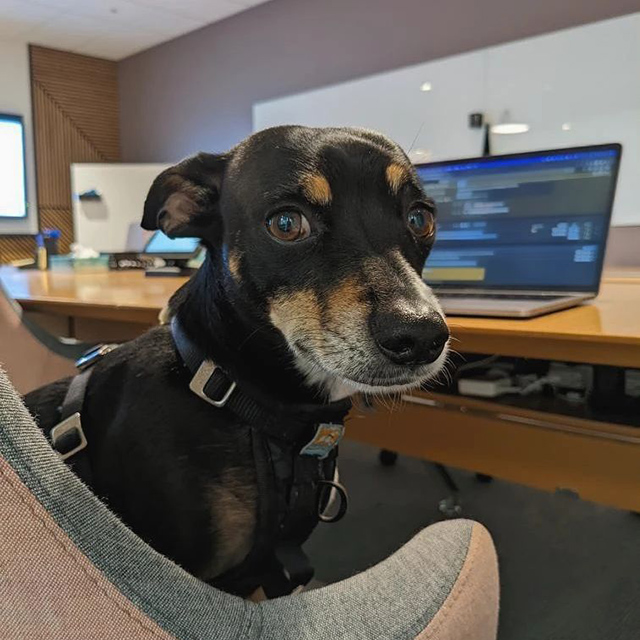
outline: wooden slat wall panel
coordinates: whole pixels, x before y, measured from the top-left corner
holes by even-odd
[[[56,228],[61,230],[61,251],[67,251],[73,239],[70,175],[70,164],[74,162],[110,162],[120,160],[117,70],[115,62],[31,45],[30,55],[33,115],[39,222],[41,228]],[[31,256],[34,250],[33,239],[27,236],[0,236],[0,262]]]
[[[120,158],[119,140],[117,66],[115,62],[32,46],[31,51],[31,70],[33,81],[56,102],[60,109],[73,125],[77,133],[85,137],[103,157],[104,161],[116,161]]]
[[[46,90],[34,83],[32,94],[32,98],[36,112],[36,124],[39,128],[35,136],[38,180],[38,196],[40,208],[71,208],[70,164],[77,161],[92,162],[103,162],[111,159],[100,151],[75,125]]]
[[[35,249],[35,244],[32,236],[14,235],[4,235],[0,237],[0,264],[33,256]]]

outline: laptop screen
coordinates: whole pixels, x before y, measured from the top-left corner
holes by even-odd
[[[156,231],[150,239],[144,249],[144,254],[156,254],[160,255],[165,254],[183,254],[187,258],[196,253],[199,247],[200,240],[197,238],[186,237],[170,238],[161,231]]]
[[[416,169],[429,196],[435,200],[438,208],[438,228],[436,242],[423,271],[423,278],[434,287],[526,289],[594,292],[598,290],[621,152],[620,145],[612,144],[561,150],[537,152],[417,165]]]

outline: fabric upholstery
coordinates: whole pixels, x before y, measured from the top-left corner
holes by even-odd
[[[462,568],[445,601],[424,630],[417,636],[416,640],[492,640],[496,637],[499,596],[496,554],[489,534],[485,528],[475,525],[472,533],[470,545]]]
[[[194,578],[149,547],[121,523],[55,455],[0,370],[0,544],[0,638],[74,640],[100,638],[207,640],[324,640],[334,638],[349,640],[477,639],[488,640],[496,637],[498,580],[495,554],[489,534],[477,523],[461,520],[436,524],[423,531],[386,561],[346,581],[299,595],[256,604],[220,592]]]
[[[10,301],[0,282],[0,365],[4,367],[9,375],[13,384],[20,394],[24,394],[43,385],[58,379],[75,373],[74,362],[57,354],[39,341],[22,322],[20,310]]]
[[[78,549],[52,519],[4,460],[0,460],[0,503],[3,507],[0,522],[0,630],[2,639],[24,638],[28,639],[63,638],[70,640],[121,640],[125,638],[132,640],[168,639],[173,637],[166,633],[124,597]],[[75,602],[81,602],[83,606],[68,606]]]

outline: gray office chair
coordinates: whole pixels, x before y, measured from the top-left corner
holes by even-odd
[[[34,323],[25,318],[19,305],[11,299],[0,281],[0,364],[6,369],[13,384],[20,393],[24,394],[45,384],[75,373],[74,362],[82,353],[91,347],[91,345],[73,340],[60,338],[52,335]]]
[[[438,523],[424,530],[386,561],[343,582],[301,594],[260,603],[246,601],[219,591],[194,578],[159,554],[128,529],[71,471],[52,450],[4,375],[0,370],[0,565],[0,638],[28,638],[32,640],[122,640],[327,640],[496,640],[498,609],[498,571],[494,547],[487,531],[475,522],[460,520]]]

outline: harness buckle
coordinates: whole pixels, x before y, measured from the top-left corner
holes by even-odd
[[[234,391],[236,387],[236,382],[228,380],[229,386],[224,391],[219,398],[215,399],[210,397],[206,392],[206,388],[217,370],[226,377],[222,369],[210,360],[204,360],[199,367],[192,379],[189,385],[190,390],[202,399],[212,405],[219,408],[224,407]]]
[[[80,451],[87,447],[87,440],[81,425],[80,413],[76,412],[56,425],[50,432],[50,437],[52,445],[62,460],[66,460]]]

